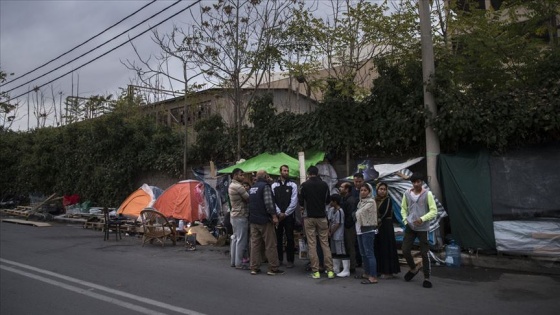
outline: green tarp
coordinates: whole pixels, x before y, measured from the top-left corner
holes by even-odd
[[[438,175],[440,180],[447,211],[450,221],[453,238],[464,248],[485,249],[496,249],[496,244],[494,235],[493,220],[489,155],[487,152],[463,153],[455,155],[439,154]]]
[[[310,151],[306,151],[304,152],[305,156],[305,168],[306,170],[311,166],[315,165],[323,161],[325,156],[325,152],[321,151],[311,150]],[[299,171],[298,174],[299,176]]]
[[[280,166],[286,165],[290,168],[290,177],[299,177],[299,163],[298,159],[292,157],[282,152],[273,154],[269,153],[264,153],[247,160],[241,163],[219,170],[218,173],[231,173],[236,168],[241,168],[245,173],[254,172],[263,169],[269,174],[279,176]],[[306,169],[310,166],[323,161],[325,153],[323,152],[312,150],[305,153],[305,163]]]

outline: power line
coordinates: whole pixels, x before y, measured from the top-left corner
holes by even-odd
[[[203,0],[197,0],[185,8],[181,10],[176,13],[144,31],[140,33],[119,45],[97,57],[78,67],[59,76],[54,79],[34,88],[33,90],[30,90],[17,96],[11,99],[16,99],[20,97],[28,94],[34,90],[40,88],[49,84],[75,71],[80,69],[85,66],[93,62],[110,53],[123,46],[129,42],[137,38],[151,30],[183,12],[191,8],[195,5],[201,2]],[[183,0],[178,0],[181,1]]]
[[[130,31],[149,20],[160,14],[181,2],[183,0],[177,0],[176,2],[169,6],[163,9],[146,19],[138,23],[129,29],[124,31],[105,42],[88,51],[77,57],[39,76],[26,82],[21,84],[6,91],[8,93],[14,90],[26,85],[43,77],[79,59],[103,46],[104,46],[122,35]]]
[[[31,73],[44,67],[66,55],[96,38],[103,34],[112,28],[118,25],[150,5],[158,0],[154,0],[149,3],[145,5],[131,14],[122,19],[116,23],[112,25],[96,35],[90,38],[66,52],[38,67],[19,76],[3,84],[0,84],[0,87],[4,86],[26,76]]]

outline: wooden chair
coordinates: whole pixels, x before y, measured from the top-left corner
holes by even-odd
[[[109,240],[109,234],[111,229],[115,232],[116,240],[122,239],[121,231],[120,229],[123,222],[119,220],[113,219],[111,219],[109,215],[109,211],[107,207],[104,207],[102,210],[104,217],[103,227],[104,235],[104,241]]]
[[[152,208],[146,208],[140,212],[140,216],[143,230],[142,247],[147,242],[153,243],[154,240],[158,242],[163,246],[168,238],[173,242],[173,245],[176,245],[177,233],[175,224],[168,221],[166,217],[161,213]]]

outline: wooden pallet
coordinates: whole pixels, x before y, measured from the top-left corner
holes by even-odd
[[[5,222],[19,224],[30,225],[38,227],[47,227],[51,226],[51,224],[44,222],[40,222],[32,221],[17,219],[2,219],[2,222]]]
[[[104,225],[102,222],[98,221],[93,221],[89,222],[85,222],[83,226],[84,230],[85,229],[102,230]]]
[[[2,211],[6,214],[15,216],[19,216],[26,217],[29,215],[30,211],[30,209],[25,209],[30,207],[18,207],[14,209],[2,209]]]

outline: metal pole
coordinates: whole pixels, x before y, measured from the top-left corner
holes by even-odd
[[[431,114],[431,118],[435,118],[437,111],[437,107],[433,95],[427,88],[431,79],[435,72],[433,46],[431,30],[430,7],[430,0],[419,0],[419,11],[421,35],[422,59],[424,104]],[[437,167],[437,157],[440,152],[440,146],[439,139],[428,120],[427,125],[425,130],[426,140],[427,180],[431,190],[436,197],[441,200],[441,191],[437,177],[436,171]]]

